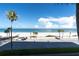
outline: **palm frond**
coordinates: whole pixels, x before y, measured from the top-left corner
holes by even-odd
[[[17,17],[15,11],[11,10],[10,12],[9,10],[7,15],[10,21],[11,19],[12,23],[14,21],[16,21]]]

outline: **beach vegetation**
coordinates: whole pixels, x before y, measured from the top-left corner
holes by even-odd
[[[9,26],[7,29],[6,28],[4,32],[7,33],[7,37],[10,37],[11,28]]]

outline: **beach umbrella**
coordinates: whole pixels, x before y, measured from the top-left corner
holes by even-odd
[[[16,21],[17,20],[17,16],[15,11],[14,10],[10,10],[7,12],[7,16],[8,18],[11,22],[11,50],[12,48],[12,25],[13,21]]]

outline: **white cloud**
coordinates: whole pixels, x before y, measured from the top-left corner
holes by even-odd
[[[37,25],[35,25],[35,28],[39,28],[39,26]]]
[[[76,17],[74,16],[67,16],[69,17],[64,17],[56,18],[52,17],[44,18],[40,18],[39,17],[38,22],[40,25],[36,25],[41,28],[41,27],[44,28],[76,28]],[[35,25],[35,27],[36,27],[36,26]]]
[[[54,25],[50,22],[47,22],[46,24],[46,28],[52,28],[53,26]]]

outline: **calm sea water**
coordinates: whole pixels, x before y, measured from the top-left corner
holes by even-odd
[[[13,32],[57,32],[59,30],[57,29],[13,29]],[[65,33],[66,32],[77,32],[77,29],[63,29]],[[4,32],[6,30],[4,29],[0,29],[0,32]]]

